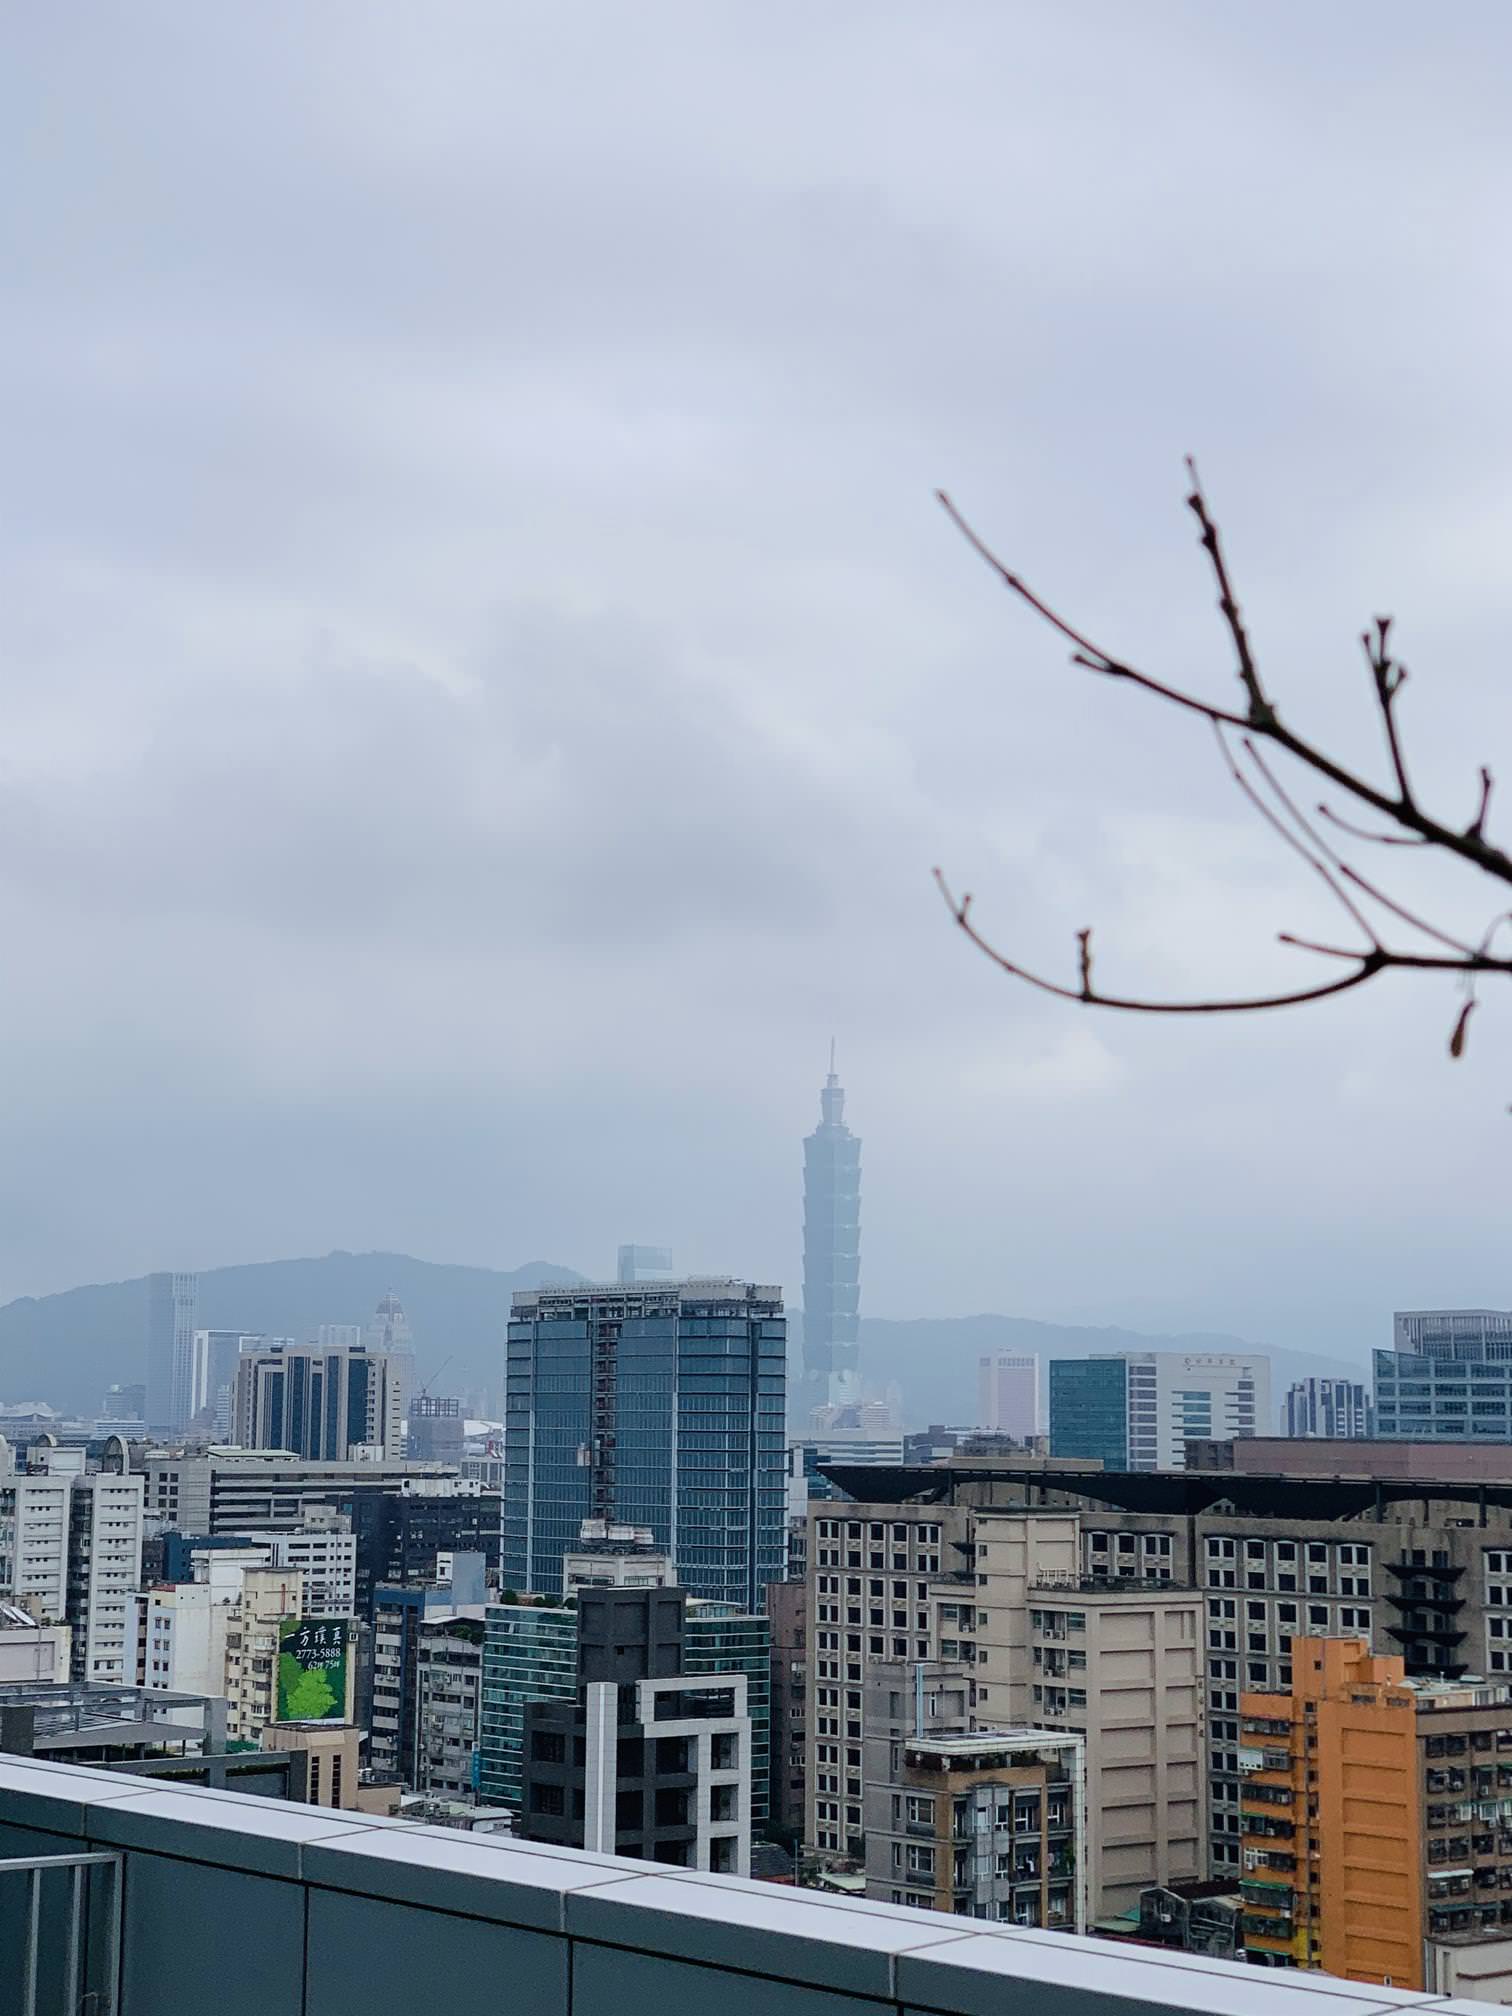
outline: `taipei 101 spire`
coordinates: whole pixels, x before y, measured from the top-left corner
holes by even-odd
[[[829,1073],[821,1095],[821,1124],[805,1139],[803,1290],[804,1373],[799,1388],[798,1426],[807,1428],[813,1409],[827,1405],[846,1406],[860,1401],[858,1333],[860,1198],[860,1141],[844,1123],[844,1093],[837,1076],[832,1041]]]

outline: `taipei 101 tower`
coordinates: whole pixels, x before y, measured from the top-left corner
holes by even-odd
[[[803,1375],[799,1388],[797,1428],[807,1429],[813,1409],[827,1405],[848,1406],[860,1401],[858,1332],[860,1199],[860,1141],[843,1122],[844,1094],[837,1076],[832,1042],[829,1073],[821,1097],[821,1123],[805,1140],[803,1286]]]

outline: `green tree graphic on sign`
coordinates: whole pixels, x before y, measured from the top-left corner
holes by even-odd
[[[297,1658],[285,1652],[279,1658],[283,1718],[290,1720],[316,1720],[328,1718],[337,1707],[336,1697],[331,1685],[328,1670],[321,1667],[303,1668]]]

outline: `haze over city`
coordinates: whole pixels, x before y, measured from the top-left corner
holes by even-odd
[[[14,8],[0,50],[0,1047],[0,2016],[1318,2016],[1461,2016],[1512,2003],[1512,1330],[1503,1193],[1512,1126],[1508,316],[1512,15],[1505,6],[1131,0],[272,0],[256,5]]]
[[[1379,607],[1398,613],[1419,777],[1471,814],[1475,766],[1506,744],[1505,409],[1495,402],[1508,280],[1486,251],[1504,208],[1506,16],[1500,9],[870,6],[631,9],[450,4],[418,13],[371,6],[29,11],[11,22],[0,96],[14,163],[1,200],[10,288],[1,334],[7,451],[0,883],[7,1077],[0,1295],[346,1247],[510,1267],[538,1258],[601,1275],[621,1239],[666,1239],[681,1263],[799,1287],[799,1159],[833,1036],[866,1157],[863,1311],[876,1315],[1010,1314],[1241,1336],[1359,1359],[1400,1307],[1504,1303],[1505,1021],[1493,1002],[1453,1066],[1449,983],[1407,980],[1301,1016],[1194,1025],[1100,1019],[1013,988],[953,932],[929,876],[941,864],[1001,942],[1069,976],[1076,928],[1095,923],[1103,975],[1158,994],[1294,978],[1275,931],[1317,929],[1323,901],[1229,789],[1204,734],[1085,680],[975,562],[931,501],[943,483],[1005,554],[1101,637],[1218,694],[1231,666],[1183,507],[1183,453],[1199,455],[1259,645],[1288,706],[1367,764],[1379,759],[1355,633]]]

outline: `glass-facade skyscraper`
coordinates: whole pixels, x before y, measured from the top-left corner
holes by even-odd
[[[780,1289],[727,1280],[539,1288],[515,1293],[507,1346],[503,1582],[517,1591],[555,1595],[562,1589],[562,1559],[588,1518],[649,1528],[689,1593],[760,1612],[764,1585],[785,1573],[785,1320]]]
[[[192,1378],[193,1339],[196,1325],[197,1275],[186,1272],[160,1272],[147,1276],[146,1367],[146,1417],[152,1426],[181,1428],[189,1419]]]
[[[1053,1360],[1050,1365],[1049,1408],[1049,1435],[1051,1456],[1100,1460],[1106,1469],[1122,1470],[1128,1467],[1128,1412],[1126,1363],[1122,1358],[1096,1357],[1083,1360]]]
[[[860,1142],[844,1122],[844,1092],[835,1073],[832,1048],[830,1070],[821,1097],[821,1123],[804,1142],[803,1367],[797,1421],[800,1433],[811,1426],[813,1410],[822,1406],[855,1404],[860,1398],[859,1359]]]
[[[1401,1437],[1413,1440],[1512,1440],[1512,1312],[1473,1308],[1395,1312],[1393,1349],[1373,1352],[1375,1433],[1382,1438]]]

